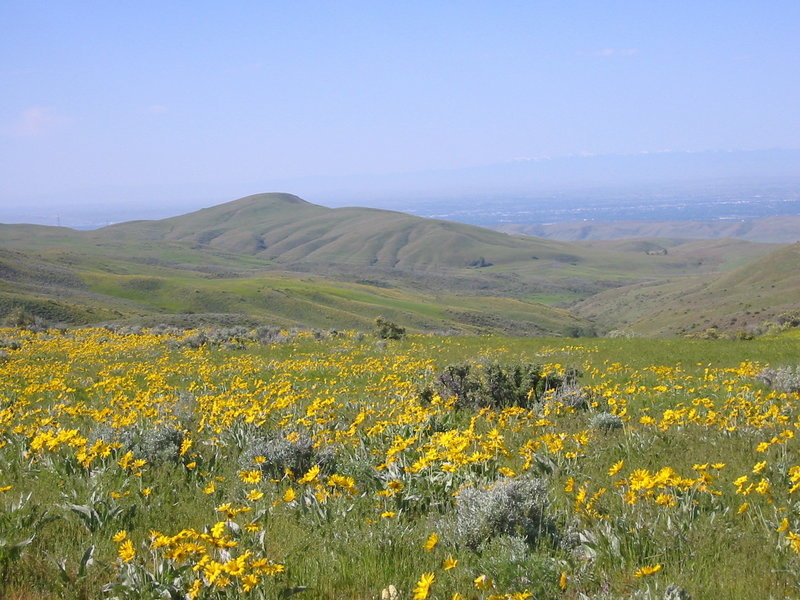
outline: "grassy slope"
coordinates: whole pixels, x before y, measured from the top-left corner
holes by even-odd
[[[627,326],[646,332],[674,332],[695,322],[703,300],[676,311],[673,306],[694,286],[706,285],[720,273],[746,265],[773,250],[776,246],[738,241],[635,240],[569,243],[504,234],[471,226],[410,216],[395,212],[357,208],[331,209],[313,205],[289,194],[260,194],[170,219],[124,223],[88,233],[53,227],[0,225],[0,239],[8,250],[0,267],[0,313],[20,304],[52,320],[85,323],[172,313],[243,313],[282,325],[302,324],[320,327],[365,327],[380,313],[414,329],[536,333],[558,333],[590,326],[593,319],[606,329]],[[745,281],[728,282],[741,305],[759,306],[760,298]],[[776,267],[769,260],[760,267],[770,273]],[[579,299],[578,312],[563,310]],[[647,254],[665,247],[667,255]],[[469,267],[482,258],[486,267]],[[790,291],[794,282],[780,286]]]
[[[599,294],[577,305],[577,312],[592,320],[623,326],[642,333],[661,333],[696,332],[711,327],[726,329],[745,328],[798,308],[797,291],[800,284],[800,273],[796,270],[800,259],[800,244],[793,244],[779,249],[711,280],[696,277],[653,283],[644,283]]]
[[[612,244],[580,245],[523,236],[511,236],[482,228],[439,220],[421,218],[391,211],[357,208],[332,209],[310,204],[288,194],[259,194],[185,215],[159,221],[124,223],[99,230],[93,237],[103,240],[115,239],[166,241],[188,243],[197,248],[208,248],[266,259],[281,264],[353,265],[421,272],[458,273],[461,277],[478,279],[487,275],[512,273],[526,280],[571,278],[628,280],[641,277],[704,272],[702,259],[685,252],[656,261],[639,248],[616,247]],[[491,266],[464,271],[481,258]],[[758,246],[738,243],[745,252],[758,252]],[[715,253],[712,247],[702,249],[701,253]],[[717,253],[729,253],[728,248]]]
[[[131,261],[116,257],[125,248],[118,244],[110,254],[107,246],[81,248],[82,252],[44,249],[36,255],[15,251],[0,251],[0,312],[7,314],[15,306],[21,306],[49,320],[82,323],[159,316],[200,313],[245,314],[274,325],[369,329],[379,314],[417,330],[458,330],[468,332],[564,333],[568,327],[587,327],[587,323],[563,310],[521,300],[442,293],[435,295],[355,283],[337,282],[315,275],[253,269],[254,265],[227,255],[194,250],[189,253],[198,264],[192,266],[183,261],[178,266],[142,255]],[[179,259],[182,248],[168,251],[173,259]],[[238,272],[233,270],[236,266],[248,268]]]

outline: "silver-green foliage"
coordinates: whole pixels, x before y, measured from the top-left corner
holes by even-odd
[[[529,543],[534,542],[547,528],[546,510],[549,504],[547,486],[545,480],[537,478],[518,478],[514,479],[503,479],[489,488],[473,487],[462,490],[457,499],[455,532],[456,542],[474,550],[492,537],[503,535],[522,537]]]
[[[240,457],[240,463],[243,468],[252,468],[257,467],[276,476],[282,476],[287,469],[299,476],[315,466],[319,466],[323,472],[333,472],[335,463],[335,453],[329,448],[316,448],[307,434],[300,434],[294,439],[288,439],[283,433],[272,433],[262,437],[255,435],[246,442]],[[264,461],[256,461],[258,457],[263,457]]]
[[[623,428],[623,420],[617,415],[606,412],[601,412],[592,416],[589,423],[592,429],[607,433]]]
[[[796,393],[800,392],[800,366],[788,367],[768,368],[762,370],[758,377],[762,381],[768,386],[784,393]]]

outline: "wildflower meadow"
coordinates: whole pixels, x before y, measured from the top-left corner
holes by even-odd
[[[0,330],[0,597],[100,599],[191,598],[445,600],[636,598],[800,598],[800,377],[800,338],[750,340],[536,339],[411,335],[394,340],[361,333],[231,329],[189,332],[163,327],[150,329]]]

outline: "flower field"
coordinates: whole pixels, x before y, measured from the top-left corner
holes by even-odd
[[[791,598],[800,596],[800,397],[793,367],[800,363],[800,340],[711,341],[518,339],[415,336],[392,342],[356,333],[278,332],[266,337],[242,330],[187,332],[163,329],[129,331],[100,329],[38,332],[0,329],[0,598],[348,598],[365,600],[611,598]]]

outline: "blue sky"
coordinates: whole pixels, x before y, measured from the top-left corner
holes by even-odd
[[[256,191],[263,182],[322,175],[366,175],[468,167],[531,158],[650,152],[800,148],[800,1],[486,2],[333,2],[85,1],[5,0],[0,6],[4,34],[0,41],[0,204],[77,202],[85,190],[137,188],[148,202],[175,189],[211,189],[222,201]]]

